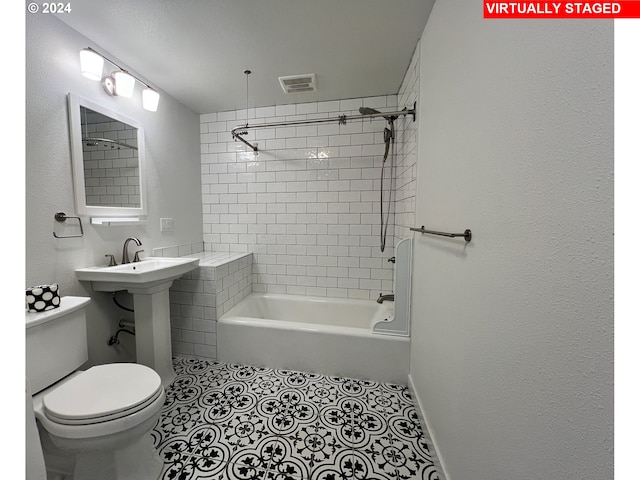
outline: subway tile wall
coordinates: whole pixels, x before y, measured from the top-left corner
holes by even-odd
[[[393,255],[394,206],[391,207],[388,247],[384,253],[379,248],[380,222],[379,199],[384,142],[383,133],[386,123],[383,119],[350,121],[345,125],[330,123],[251,130],[245,138],[259,147],[257,156],[242,143],[233,141],[229,132],[234,126],[247,122],[247,111],[241,110],[201,115],[201,130],[204,247],[206,251],[241,251],[254,252],[253,291],[321,296],[376,299],[379,293],[392,291],[393,266],[385,260]],[[385,111],[397,110],[396,95],[390,96],[256,108],[248,110],[249,124],[321,118],[334,118],[340,115],[357,115],[359,107],[366,106]]]
[[[252,253],[233,253],[201,252],[186,255],[186,256],[200,258],[199,267],[174,281],[170,291],[170,312],[172,347],[174,353],[188,356],[215,360],[217,356],[217,319],[252,292]]]
[[[176,257],[187,256],[204,252],[203,242],[196,242],[192,243],[161,247],[153,248],[151,255],[155,257]]]
[[[416,115],[416,121],[407,116],[399,118],[398,122],[401,126],[398,133],[397,143],[398,151],[395,175],[395,244],[401,239],[415,235],[408,228],[418,226],[416,222],[415,213],[417,162],[417,128],[420,116]],[[419,41],[400,88],[398,96],[398,104],[411,107],[418,102],[419,92],[419,59],[420,43]]]

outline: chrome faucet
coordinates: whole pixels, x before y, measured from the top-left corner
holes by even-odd
[[[387,294],[383,295],[381,292],[377,300],[376,299],[377,303],[381,304],[385,301],[394,301],[394,294]]]
[[[123,249],[122,262],[120,263],[125,264],[130,263],[128,252],[128,245],[130,241],[134,241],[138,246],[142,246],[142,242],[137,238],[134,237],[130,237],[125,240]]]

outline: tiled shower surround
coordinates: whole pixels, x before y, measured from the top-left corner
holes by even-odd
[[[415,202],[416,125],[410,115],[396,120],[396,155],[393,171],[394,190],[385,252],[380,252],[380,195],[381,169],[385,147],[383,133],[386,123],[384,119],[349,121],[341,126],[337,122],[250,130],[245,139],[259,146],[257,155],[242,143],[233,141],[229,130],[238,125],[337,117],[341,115],[359,115],[358,108],[365,106],[388,112],[412,107],[417,98],[418,65],[415,53],[398,95],[282,105],[201,115],[201,146],[204,248],[208,251],[252,252],[254,256],[253,291],[336,297],[376,299],[380,292],[392,293],[393,267],[387,260],[394,255],[394,244],[409,233],[406,227],[413,226]],[[390,157],[385,172],[385,216],[391,167]]]

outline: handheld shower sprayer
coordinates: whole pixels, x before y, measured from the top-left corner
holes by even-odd
[[[383,160],[383,166],[388,156],[391,140],[392,138],[393,140],[393,132],[389,128],[385,128],[384,130],[384,134],[385,150]]]
[[[384,252],[386,244],[386,237],[391,207],[392,191],[393,186],[392,178],[389,179],[389,192],[387,204],[386,219],[384,212],[383,190],[385,175],[385,166],[392,144],[394,143],[395,135],[394,121],[399,117],[395,115],[385,115],[379,111],[369,107],[360,107],[358,112],[362,115],[377,115],[382,116],[388,122],[388,127],[385,127],[383,133],[385,148],[381,170],[380,193],[380,224],[381,222],[380,245],[381,251]],[[393,175],[393,151],[392,149],[391,172]]]

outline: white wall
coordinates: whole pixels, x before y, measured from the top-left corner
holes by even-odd
[[[79,50],[88,46],[101,48],[50,15],[26,15],[26,286],[59,282],[62,295],[91,295],[94,299],[89,309],[90,363],[99,363],[135,359],[133,339],[125,337],[121,346],[107,347],[107,339],[116,332],[118,319],[126,317],[127,313],[113,307],[109,294],[92,292],[90,288],[76,280],[74,268],[105,263],[106,253],[114,253],[119,262],[124,240],[129,236],[139,236],[145,250],[143,256],[151,255],[152,249],[164,246],[202,242],[202,211],[200,185],[199,130],[199,116],[162,91],[159,110],[155,114],[142,109],[139,91],[133,99],[107,97],[99,83],[84,78],[79,72]],[[103,104],[141,122],[145,128],[149,216],[147,225],[127,227],[96,227],[89,225],[89,218],[83,218],[85,234],[82,239],[56,239],[51,235],[55,225],[54,214],[59,211],[75,215],[72,179],[68,119],[67,96],[69,91]],[[159,232],[159,217],[174,217],[175,231],[170,233]],[[130,70],[135,73],[135,65],[130,65]],[[117,63],[118,59],[104,52]],[[131,299],[122,298],[122,304]]]
[[[613,478],[613,21],[483,20],[477,1],[439,1],[435,5],[421,40],[417,221],[431,228],[452,231],[473,230],[473,242],[417,235],[415,243],[411,370],[410,374],[449,480],[580,479]]]

